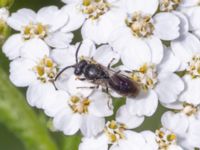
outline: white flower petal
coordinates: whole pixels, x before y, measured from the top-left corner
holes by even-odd
[[[19,58],[17,59],[16,59],[10,63],[10,79],[16,86],[23,87],[27,86],[31,84],[35,81],[37,80],[36,75],[32,70],[32,69],[35,65],[36,64],[32,61],[27,59]]]
[[[46,44],[45,42],[40,39],[32,39],[30,40],[24,44],[22,48],[21,49],[21,57],[31,59],[37,61],[41,59],[45,56],[49,56],[49,48]]]
[[[55,89],[52,83],[42,83],[39,81],[38,81],[34,83],[29,86],[27,91],[26,96],[28,102],[32,107],[43,108],[44,102],[48,100],[45,99],[48,94],[50,95],[54,93],[55,91]]]
[[[85,136],[82,140],[81,144],[79,146],[79,150],[108,150],[108,141],[109,143],[107,136],[105,134],[101,134],[101,135],[95,138],[96,137],[89,138],[85,138]]]
[[[172,50],[177,58],[178,58],[182,61],[186,63],[186,62],[190,61],[191,57],[196,53],[200,53],[200,42],[197,37],[190,33],[188,33],[186,34],[180,38],[171,42],[171,46]]]
[[[188,119],[186,115],[182,113],[174,113],[169,111],[164,113],[161,119],[162,125],[169,130],[170,130],[176,134],[180,136],[182,136],[187,132],[189,125]]]
[[[191,1],[186,0],[182,0],[182,3],[181,1],[179,8],[180,6],[180,10],[182,7],[189,7],[194,6],[199,4],[199,0],[189,0]]]
[[[140,93],[136,98],[132,98],[128,97],[127,100],[126,105],[129,112],[134,115],[135,114],[139,116],[144,116],[142,115],[148,116],[152,116],[155,112],[157,108],[158,104],[158,98],[155,92],[151,90],[150,90],[145,93],[141,92]]]
[[[67,85],[66,85],[68,90],[67,91],[71,94],[69,95],[73,95],[71,96],[79,94],[82,95],[84,97],[86,97],[90,95],[94,89],[89,88],[91,87],[95,87],[97,85],[88,82],[86,81],[82,81],[78,79],[77,78],[75,75],[72,75],[69,79],[67,83]]]
[[[150,62],[151,62],[151,52],[147,44],[143,40],[139,39],[136,38],[132,36],[124,44],[126,44],[126,46],[122,49],[121,56],[122,63],[127,67],[132,70],[133,68],[133,70],[137,69],[136,70],[144,64]]]
[[[70,4],[63,7],[63,8],[67,13],[69,17],[69,20],[67,24],[63,27],[61,31],[65,32],[69,32],[74,31],[81,27],[85,20],[85,17],[82,12],[78,9],[76,4]]]
[[[176,145],[170,145],[168,148],[168,150],[183,150],[180,146]]]
[[[57,89],[65,91],[68,91],[68,85],[67,87],[68,81],[73,74],[74,76],[74,68],[70,68],[66,70],[59,75],[61,76],[58,76],[58,77],[54,83],[55,83]],[[59,70],[62,71],[62,70],[63,69]]]
[[[181,21],[180,24],[180,33],[181,35],[187,33],[189,30],[189,23],[187,17],[182,13],[177,11],[173,11],[173,14],[177,16],[180,20]]]
[[[48,116],[53,117],[57,115],[55,114],[58,114],[61,110],[65,109],[69,109],[68,105],[68,101],[70,98],[68,94],[66,92],[58,90],[59,91],[55,91],[53,94],[49,95],[48,93],[44,99],[45,100],[43,106],[43,108],[45,112]]]
[[[157,150],[158,148],[158,143],[156,141],[156,137],[155,133],[154,133],[151,131],[142,131],[141,133],[145,139],[146,141],[147,148],[149,148],[153,150]]]
[[[80,114],[74,113],[70,110],[68,109],[64,109],[64,110],[60,112],[54,117],[53,122],[54,127],[58,130],[63,131],[65,135],[72,135],[74,134],[79,130],[82,123],[82,116]]]
[[[113,105],[109,103],[113,101],[112,100],[110,96],[108,94],[104,93],[103,92],[98,90],[99,91],[94,91],[94,92],[89,98],[91,101],[91,103],[88,109],[89,109],[89,113],[97,117],[102,117],[111,116],[113,113],[112,106],[109,105]]]
[[[87,57],[91,58],[94,54],[96,50],[96,46],[95,46],[94,42],[93,42],[90,40],[86,39],[82,41],[79,52],[78,53],[78,58],[84,57],[89,58]],[[78,46],[79,46],[79,44],[79,43],[75,45]]]
[[[139,11],[143,13],[152,15],[157,11],[159,3],[159,0],[148,0],[150,1],[142,0],[124,0],[125,5],[125,9],[128,13],[132,13],[138,11]]]
[[[145,140],[142,135],[133,131],[132,131],[126,130],[128,131],[124,131],[124,132],[126,139],[124,140],[120,140],[119,143],[120,150],[122,149],[123,150],[127,150],[125,149],[131,148],[131,150],[138,150],[142,149],[142,148],[145,144]]]
[[[8,19],[7,22],[10,27],[18,31],[21,31],[22,28],[32,22],[33,23],[34,23],[36,18],[36,14],[33,10],[24,8],[17,11],[17,12],[12,14]]]
[[[181,145],[184,149],[189,150],[194,150],[194,147],[190,145],[188,141],[187,142],[187,138],[184,138],[179,141],[179,145]]]
[[[55,64],[58,64],[60,68],[62,68],[72,65],[76,64],[75,63],[75,55],[76,47],[74,46],[69,46],[68,48],[64,49],[56,49],[52,50],[50,56],[51,54],[51,58],[57,63]]]
[[[57,6],[47,6],[49,7],[44,7],[39,10],[37,14],[37,21],[45,25],[48,25],[50,33],[51,32],[53,32],[57,30],[63,26],[67,23],[69,17],[68,16],[66,13],[65,9],[61,9],[59,10]]]
[[[98,19],[100,20],[94,20],[90,19],[86,20],[86,21],[83,26],[81,30],[82,35],[83,39],[89,39],[93,41],[97,44],[107,43],[109,39],[112,35],[111,33],[116,30],[122,25],[124,24],[125,16],[125,14],[120,11],[112,10],[110,10],[110,11],[103,15]]]
[[[123,52],[124,48],[125,46],[126,48],[127,43],[131,43],[130,39],[133,37],[133,36],[130,29],[126,27],[128,26],[125,25],[119,28],[119,29],[112,33],[110,38],[109,39],[108,43],[113,47],[113,49],[117,51],[121,54]]]
[[[163,47],[165,48],[164,52],[164,56],[161,62],[162,63],[158,65],[158,68],[159,72],[174,72],[178,70],[180,65],[180,60],[176,57],[175,56],[171,49],[167,47]]]
[[[181,94],[179,98],[179,101],[187,102],[192,104],[196,105],[200,104],[200,91],[199,93],[200,85],[200,80],[199,78],[193,79],[192,78],[190,75],[185,75],[183,78],[183,80],[185,84],[185,88],[183,92]]]
[[[180,22],[179,18],[173,14],[171,13],[159,13],[157,14],[153,17],[154,23],[155,28],[154,33],[156,36],[163,40],[173,40],[179,37],[180,33],[179,34],[180,27],[179,29]]]
[[[143,116],[131,115],[128,111],[125,105],[123,106],[121,106],[118,110],[116,114],[116,121],[120,123],[125,124],[127,129],[132,129],[138,127],[143,123],[144,119],[144,117]]]
[[[158,95],[159,100],[163,103],[172,103],[176,101],[179,95],[184,89],[184,83],[181,79],[180,77],[173,73],[165,72],[159,74],[158,79],[159,80],[157,86],[156,84],[155,90]]]
[[[146,39],[146,41],[151,50],[151,56],[152,54],[151,62],[154,64],[159,64],[161,61],[163,57],[163,52],[164,54],[163,49],[163,45],[161,41],[161,40],[154,36],[150,36],[152,37]]]
[[[200,148],[200,141],[199,143],[200,139],[200,121],[198,120],[193,121],[190,125],[188,133],[189,131],[189,133],[187,137],[187,140],[190,145],[194,147]]]
[[[182,110],[183,108],[182,102],[181,104],[179,101],[177,101],[173,103],[167,103],[169,104],[165,103],[160,103],[165,107],[171,109],[178,110]]]
[[[197,36],[195,37],[198,37],[200,40],[200,29],[198,30],[193,31],[193,34]]]
[[[102,132],[105,126],[105,119],[102,117],[98,117],[91,115],[87,115],[83,116],[83,119],[80,130],[81,130],[82,134],[86,137],[90,137],[95,136],[101,132]]]
[[[107,45],[103,45],[99,47],[95,52],[93,56],[94,60],[101,64],[102,66],[103,64],[106,68],[111,61],[111,60],[115,59],[114,60],[111,65],[112,67],[112,65],[117,63],[119,61],[120,57],[118,53],[113,50],[111,46]]]
[[[200,19],[199,21],[200,15],[200,7],[191,7],[193,8],[183,9],[183,13],[187,16],[189,22],[190,30],[191,31],[195,30],[200,29]]]
[[[57,48],[67,48],[72,41],[72,40],[74,36],[72,33],[54,32],[56,33],[49,34],[45,39],[45,40],[49,46]]]
[[[14,34],[12,35],[7,39],[2,48],[2,50],[5,54],[10,60],[14,59],[20,56],[20,49],[23,45],[24,44],[24,40],[22,39],[21,34]]]

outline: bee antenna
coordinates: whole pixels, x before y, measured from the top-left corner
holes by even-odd
[[[66,70],[70,68],[72,68],[76,66],[74,65],[70,65],[72,66],[68,66],[62,69],[56,76],[54,80],[55,82],[61,74]]]
[[[81,41],[76,51],[75,58],[76,56],[76,63],[78,63],[78,55],[80,48],[82,44],[82,41]]]

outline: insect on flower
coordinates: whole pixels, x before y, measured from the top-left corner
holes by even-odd
[[[55,79],[55,81],[57,80],[62,73],[66,70],[70,68],[74,68],[74,73],[75,75],[80,77],[78,79],[83,81],[86,80],[92,83],[98,85],[95,87],[88,87],[91,88],[97,88],[101,85],[108,93],[108,88],[112,89],[112,90],[121,95],[124,96],[134,97],[138,95],[139,91],[139,85],[134,81],[127,76],[121,73],[121,71],[114,71],[110,66],[114,59],[109,63],[107,67],[100,64],[96,62],[93,58],[78,60],[78,53],[82,43],[80,43],[76,51],[75,57],[76,59],[76,64],[68,66],[62,69],[57,75]],[[83,75],[83,79],[79,76]],[[79,88],[83,88],[85,87],[81,87]]]

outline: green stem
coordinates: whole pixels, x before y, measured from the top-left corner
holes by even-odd
[[[27,150],[57,150],[57,148],[53,141],[49,135],[48,132],[45,127],[41,124],[36,115],[27,104],[25,99],[22,93],[20,92],[10,83],[6,73],[0,68],[0,121],[12,132],[20,139],[25,146]]]

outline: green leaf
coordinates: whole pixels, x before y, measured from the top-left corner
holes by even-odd
[[[62,142],[62,150],[78,150],[78,147],[81,141],[81,135],[77,134],[72,136],[67,136],[63,137]]]
[[[27,150],[57,150],[57,148],[53,141],[49,135],[47,130],[43,124],[41,124],[33,110],[31,110],[30,106],[28,106],[24,97],[22,93],[17,90],[9,81],[8,75],[0,68],[0,117],[0,121],[12,132],[20,139],[25,146]]]

